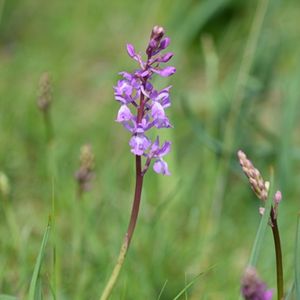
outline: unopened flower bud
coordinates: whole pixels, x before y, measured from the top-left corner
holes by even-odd
[[[264,207],[259,207],[259,213],[262,217],[264,215],[265,209]]]
[[[158,26],[154,26],[152,30],[148,46],[146,50],[146,54],[150,57],[153,53],[158,48],[162,38],[164,36],[165,32],[163,27]]]
[[[155,40],[159,41],[164,36],[165,32],[163,27],[157,25],[155,26],[154,26],[151,33],[150,40],[154,39]]]
[[[274,218],[277,219],[278,212],[278,208],[279,204],[282,200],[282,195],[281,191],[278,190],[278,192],[277,190],[273,198],[274,208],[273,206]]]
[[[274,197],[274,203],[278,205],[281,201],[282,199],[282,195],[281,191],[278,190],[275,194]]]

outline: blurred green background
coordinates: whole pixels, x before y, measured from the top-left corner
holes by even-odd
[[[284,193],[278,221],[282,236],[286,288],[292,285],[296,215],[299,210],[300,180],[299,90],[300,76],[300,1],[263,0],[255,1],[229,0],[101,1],[97,0],[75,1],[1,0],[0,5],[0,172],[9,182],[10,190],[2,191],[0,203],[0,293],[11,294],[23,299],[27,292],[49,213],[54,222],[41,273],[44,299],[71,299],[98,299],[114,265],[129,220],[134,184],[134,158],[128,147],[129,134],[114,121],[119,106],[113,98],[113,88],[119,77],[117,72],[135,70],[136,64],[126,55],[125,44],[130,41],[141,53],[145,48],[153,25],[163,25],[171,39],[170,50],[176,53],[171,64],[177,67],[177,73],[171,78],[156,83],[162,87],[172,83],[172,106],[168,111],[174,129],[161,133],[173,143],[172,152],[167,158],[172,176],[164,178],[150,170],[146,175],[141,209],[136,230],[127,259],[111,299],[157,299],[164,285],[160,299],[172,299],[198,274],[204,272],[180,299],[238,299],[241,275],[247,263],[259,221],[258,209],[259,205],[238,165],[235,152],[242,148],[261,171],[265,179],[269,178],[270,165],[275,169],[276,186]],[[50,145],[46,142],[43,118],[36,105],[39,79],[45,70],[51,74],[53,91],[51,114],[54,130],[54,142]],[[94,149],[96,167],[91,189],[81,200],[76,197],[77,188],[74,173],[79,167],[80,146],[89,142]],[[271,233],[269,229],[258,267],[261,277],[275,290],[275,258]],[[56,261],[53,256],[55,246]]]

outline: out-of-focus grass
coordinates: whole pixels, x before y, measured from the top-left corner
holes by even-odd
[[[140,218],[130,250],[112,299],[157,299],[163,286],[167,282],[160,299],[173,299],[196,274],[206,272],[187,292],[188,299],[232,299],[238,296],[240,278],[249,256],[259,219],[257,212],[258,204],[237,167],[235,152],[239,147],[245,150],[267,178],[270,164],[274,166],[278,185],[284,193],[279,222],[282,238],[286,282],[291,284],[293,275],[293,254],[299,191],[299,77],[299,2],[269,0],[249,71],[243,84],[240,108],[233,107],[237,79],[258,2],[234,1],[143,1],[66,1],[5,0],[2,9],[0,28],[0,170],[9,178],[11,191],[6,200],[1,198],[0,225],[0,293],[16,295],[22,300],[27,292],[48,215],[52,213],[52,201],[55,201],[55,226],[42,269],[42,287],[46,299],[52,299],[50,290],[54,289],[58,299],[97,299],[113,267],[129,219],[134,179],[134,159],[128,148],[128,135],[114,120],[118,106],[113,99],[112,87],[120,70],[132,70],[136,67],[124,51],[126,42],[133,42],[137,49],[144,50],[152,25],[159,24],[165,26],[172,41],[171,48],[175,52],[174,63],[178,70],[171,82],[164,81],[161,85],[172,84],[172,107],[169,111],[174,127],[169,137],[173,140],[173,152],[168,158],[172,175],[169,179],[150,172],[146,175]],[[37,84],[40,74],[48,70],[53,78],[54,101],[52,109],[55,139],[51,148],[46,144],[43,120],[36,107]],[[78,202],[73,174],[78,167],[79,147],[87,141],[94,147],[97,168],[92,190],[85,197],[83,203]],[[262,277],[275,288],[275,260],[270,231],[258,265]],[[224,133],[230,128],[232,143],[224,144]],[[83,230],[81,247],[76,246],[78,230]],[[234,118],[234,127],[227,127],[229,115]],[[56,263],[53,267],[53,244],[56,248]],[[82,214],[78,219],[78,205]]]

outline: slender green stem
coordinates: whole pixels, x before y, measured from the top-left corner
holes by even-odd
[[[52,177],[52,194],[51,205],[52,203],[51,211],[52,231],[52,244],[53,242],[52,249],[53,260],[52,263],[52,270],[53,276],[52,280],[53,300],[56,300],[57,290],[57,241],[56,222],[56,213],[54,185],[54,180]]]
[[[278,300],[282,300],[283,298],[284,292],[283,273],[282,256],[281,245],[280,236],[278,228],[277,221],[274,211],[273,206],[270,213],[270,214],[272,225],[272,231],[274,240],[276,259],[276,263],[277,283],[277,298]]]
[[[43,114],[45,126],[46,134],[46,138],[48,143],[50,144],[52,141],[54,136],[52,120],[51,118],[50,111],[44,111]]]
[[[117,262],[107,283],[101,296],[100,300],[105,300],[109,299],[111,293],[114,286],[115,285],[122,267],[132,238],[135,228],[139,211],[141,197],[143,182],[143,175],[141,165],[141,156],[136,156],[136,179],[135,192],[133,204],[131,214],[130,220],[126,234],[122,245],[120,251]]]

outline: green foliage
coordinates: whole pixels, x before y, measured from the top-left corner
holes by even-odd
[[[132,243],[112,299],[173,299],[178,292],[184,289],[179,299],[237,299],[239,292],[240,277],[247,265],[259,220],[257,202],[239,168],[235,155],[237,149],[243,149],[256,164],[266,180],[270,165],[274,166],[276,176],[274,185],[283,191],[278,223],[281,232],[286,286],[291,286],[294,279],[294,250],[296,214],[299,209],[300,180],[299,101],[299,1],[241,1],[184,1],[180,0],[152,1],[112,1],[104,0],[70,1],[7,0],[0,3],[0,152],[0,173],[7,177],[10,189],[6,196],[0,194],[0,292],[24,299],[27,295],[34,266],[40,270],[35,272],[31,295],[39,288],[44,299],[97,299],[112,269],[126,229],[130,212],[134,179],[134,159],[129,151],[127,134],[115,121],[117,106],[113,99],[112,85],[116,83],[118,71],[136,68],[125,52],[125,42],[131,42],[141,52],[154,24],[164,25],[170,38],[177,72],[171,82],[163,81],[162,86],[173,84],[171,118],[174,128],[169,137],[173,142],[172,154],[168,157],[172,177],[158,176],[151,171],[146,175],[140,215]],[[83,143],[90,143],[94,149],[96,168],[91,190],[79,200],[74,174],[78,168],[79,150]],[[47,70],[53,79],[53,103],[51,110],[54,140],[47,143],[43,118],[36,105],[39,77]],[[275,289],[275,259],[271,232],[267,230],[257,264],[261,276]],[[54,217],[51,238],[38,258],[44,221],[50,213]],[[207,269],[211,269],[186,290],[186,277],[191,278]],[[267,3],[265,12],[258,3]],[[262,18],[256,18],[260,11]]]
[[[33,273],[30,285],[29,292],[28,300],[41,300],[42,298],[41,284],[41,280],[40,273],[43,260],[45,255],[46,247],[50,231],[51,225],[49,220],[47,227],[45,231],[40,249],[39,253],[38,254]]]

